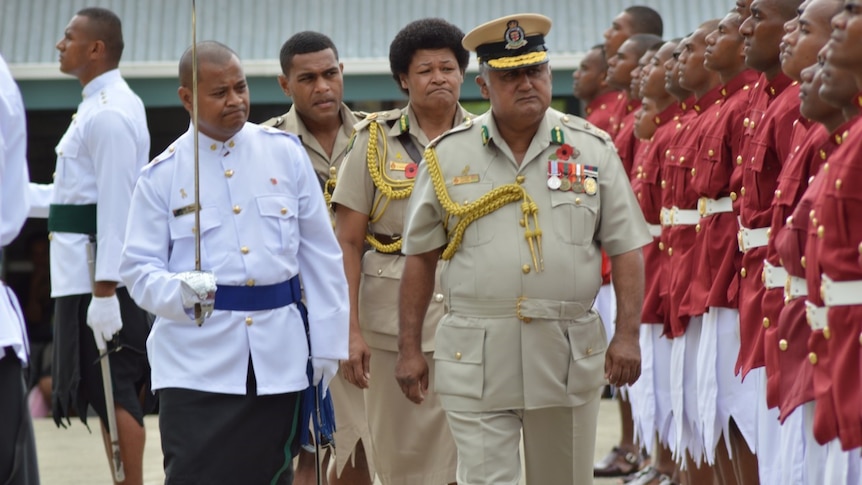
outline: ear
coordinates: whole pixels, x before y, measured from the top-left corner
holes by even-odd
[[[404,90],[408,90],[408,86],[406,80],[406,75],[404,74],[399,74],[399,83],[402,89]]]
[[[100,40],[96,40],[98,41],[93,41],[90,47],[90,57],[94,59],[98,59],[103,58],[106,54],[106,47],[104,42]]]
[[[279,74],[277,78],[278,79],[278,83],[282,90],[286,96],[291,97],[291,94],[287,76],[283,74]]]
[[[477,75],[475,79],[476,83],[480,89],[480,93],[484,99],[490,99],[488,88],[485,79],[481,75]]]
[[[193,94],[191,89],[184,86],[178,87],[178,96],[184,108],[191,114],[193,110],[193,100],[192,96]]]
[[[339,69],[342,74],[343,74],[344,68],[344,67],[343,63],[339,62]]]

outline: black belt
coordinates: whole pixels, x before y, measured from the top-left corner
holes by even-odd
[[[401,235],[397,236],[385,235],[385,234],[372,233],[372,237],[383,245],[390,245],[396,243],[402,239]],[[380,254],[404,255],[401,251],[387,252],[380,251],[375,249],[376,251],[382,253]]]

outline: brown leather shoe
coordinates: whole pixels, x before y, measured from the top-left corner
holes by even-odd
[[[643,459],[639,452],[628,452],[618,447],[614,447],[603,459],[594,464],[594,477],[619,477],[628,475],[637,471],[641,468]]]

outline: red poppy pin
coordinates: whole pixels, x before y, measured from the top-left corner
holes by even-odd
[[[413,179],[416,175],[418,167],[418,166],[415,162],[411,162],[406,165],[406,166],[404,170],[405,172],[405,177],[408,179]]]
[[[561,161],[565,161],[569,160],[572,155],[574,150],[572,146],[564,143],[556,151],[557,159]]]

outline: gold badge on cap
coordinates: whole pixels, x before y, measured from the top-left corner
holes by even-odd
[[[519,49],[527,44],[526,36],[524,30],[519,26],[519,22],[516,20],[510,20],[507,25],[507,29],[505,33],[505,40],[506,42],[505,49],[510,50]]]

